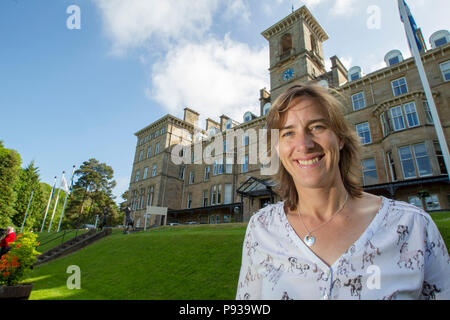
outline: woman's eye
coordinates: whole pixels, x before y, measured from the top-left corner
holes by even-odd
[[[282,137],[284,137],[290,136],[294,133],[291,131],[289,131],[284,133],[283,132]]]
[[[311,131],[319,131],[325,129],[325,127],[321,125],[316,125],[312,127],[311,126]]]

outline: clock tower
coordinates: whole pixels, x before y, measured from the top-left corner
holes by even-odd
[[[269,41],[270,59],[270,82],[271,102],[287,88],[298,83],[310,81],[315,79],[326,72],[324,63],[322,43],[328,39],[328,35],[326,33],[318,23],[306,6],[303,6],[266,30],[261,33]]]

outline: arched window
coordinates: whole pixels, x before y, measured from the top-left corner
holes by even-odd
[[[243,119],[245,123],[246,122],[251,121],[252,119],[252,115],[250,111],[247,111],[244,115]]]
[[[446,30],[441,30],[436,32],[431,35],[429,41],[432,47],[432,49],[434,49],[441,46],[446,44],[450,42],[450,35],[448,31]]]
[[[403,57],[401,52],[398,50],[391,50],[385,55],[384,60],[386,64],[388,67],[399,63],[403,61]]]
[[[284,34],[281,38],[281,55],[288,55],[290,52],[292,48],[292,38],[291,34],[287,33],[289,34]]]
[[[355,66],[351,68],[350,69],[348,73],[348,80],[349,82],[357,80],[361,78],[362,76],[361,68],[359,66]]]
[[[271,106],[271,104],[272,103],[268,102],[263,106],[263,115],[266,115],[269,110]]]

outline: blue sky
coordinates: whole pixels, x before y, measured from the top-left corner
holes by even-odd
[[[117,184],[114,194],[118,197],[128,188],[136,142],[135,132],[168,113],[181,117],[184,107],[188,106],[201,114],[201,119],[227,114],[239,121],[247,109],[257,114],[259,89],[269,86],[267,41],[259,34],[291,12],[292,4],[296,10],[305,3],[331,38],[323,44],[327,65],[331,56],[337,55],[348,68],[358,64],[367,74],[384,66],[383,57],[390,50],[399,49],[406,58],[410,56],[395,0],[311,0],[301,1],[279,0],[35,0],[0,0],[0,138],[6,147],[17,150],[21,154],[24,166],[33,160],[40,169],[41,179],[51,185],[56,174],[59,179],[64,169],[69,176],[73,164],[78,165],[92,157],[113,167]],[[408,0],[408,4],[427,42],[433,31],[450,28],[450,0]],[[80,29],[68,29],[66,23],[71,14],[65,11],[71,4],[80,8]],[[379,24],[369,26],[376,9]]]

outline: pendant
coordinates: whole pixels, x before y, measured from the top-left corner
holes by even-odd
[[[315,237],[310,235],[306,235],[304,238],[304,243],[305,241],[306,245],[310,247],[314,245],[315,241]]]

